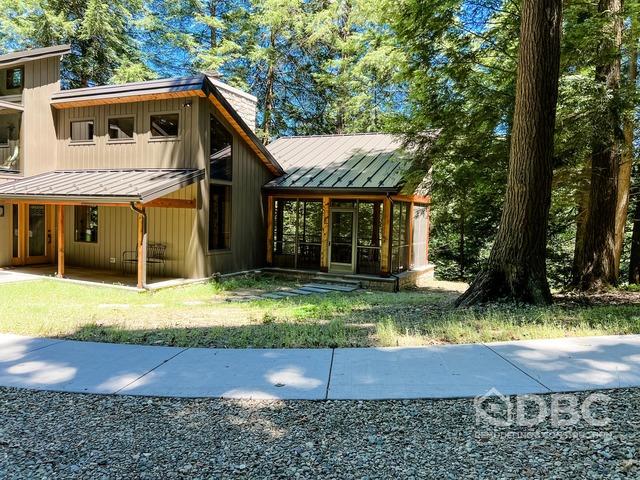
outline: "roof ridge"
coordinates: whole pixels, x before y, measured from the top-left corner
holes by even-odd
[[[392,133],[380,132],[360,132],[358,133],[353,133],[331,134],[323,134],[301,135],[291,135],[279,137],[273,142],[283,139],[313,138],[330,137],[360,136],[370,136],[379,135],[396,136]]]

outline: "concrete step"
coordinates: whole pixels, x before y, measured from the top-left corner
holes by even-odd
[[[359,286],[355,285],[345,284],[323,283],[309,283],[302,286],[304,287],[311,287],[315,288],[326,289],[334,291],[347,292],[351,292],[359,289]]]
[[[359,288],[361,287],[361,282],[357,280],[345,278],[340,276],[330,275],[319,275],[312,278],[312,281],[316,283],[323,283],[349,285],[355,286]]]

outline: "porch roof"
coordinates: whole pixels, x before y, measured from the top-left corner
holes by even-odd
[[[117,203],[126,204],[132,202],[146,203],[169,194],[196,182],[204,177],[204,170],[187,169],[98,169],[96,170],[65,170],[53,171],[22,179],[0,185],[0,199],[47,201],[73,201],[98,204],[107,203]]]
[[[374,192],[379,193],[398,192],[404,182],[404,176],[409,166],[408,158],[398,138],[388,134],[352,134],[350,135],[332,135],[285,137],[276,140],[267,147],[285,171],[285,175],[268,183],[264,189],[272,190],[352,191],[356,193]]]

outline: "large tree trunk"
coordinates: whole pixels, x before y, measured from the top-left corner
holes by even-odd
[[[549,303],[551,298],[546,272],[546,247],[549,211],[551,199],[553,143],[558,89],[562,8],[562,0],[522,0],[520,38],[515,105],[506,196],[499,229],[486,269],[478,275],[469,288],[458,300],[458,305],[469,305],[501,298],[509,298],[530,303]]]
[[[620,112],[617,100],[620,82],[620,50],[622,38],[621,0],[600,0],[598,10],[601,15],[610,15],[612,20],[605,25],[600,48],[601,64],[596,67],[596,83],[602,85],[613,98],[609,103],[606,119],[595,126],[592,144],[592,156],[590,206],[587,220],[581,270],[575,280],[576,285],[583,290],[593,290],[617,283],[617,274],[615,248],[616,214],[619,165]]]
[[[627,222],[633,163],[634,153],[634,146],[635,110],[631,115],[627,115],[624,124],[624,147],[622,153],[619,171],[616,211],[615,232],[615,256],[616,278],[619,277],[620,264],[623,250],[625,227]],[[637,32],[635,19],[632,19],[632,24],[630,33],[632,45],[630,50],[629,59],[629,71],[628,82],[631,92],[635,93],[637,80],[637,64],[638,60],[637,39]]]
[[[580,174],[578,189],[578,193],[577,206],[578,210],[576,220],[576,235],[574,247],[574,253],[572,271],[573,278],[577,278],[582,270],[582,263],[583,259],[587,220],[589,212],[590,190],[591,162],[589,158],[585,163]]]
[[[263,137],[263,142],[266,146],[270,141],[272,121],[274,105],[275,72],[275,59],[270,58],[267,73],[265,80],[265,99],[263,115],[262,133]],[[275,48],[276,37],[275,32],[272,31],[270,39],[272,48]]]
[[[636,200],[636,206],[633,221],[633,228],[630,259],[629,274],[629,284],[640,284],[640,191]]]

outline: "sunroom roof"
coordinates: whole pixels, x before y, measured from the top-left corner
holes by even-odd
[[[409,163],[408,158],[402,147],[401,141],[397,137],[387,134],[354,134],[350,135],[333,135],[288,137],[280,138],[266,147],[285,170],[285,175],[267,184],[264,188],[278,190],[349,190],[385,192],[396,192],[401,188]]]

